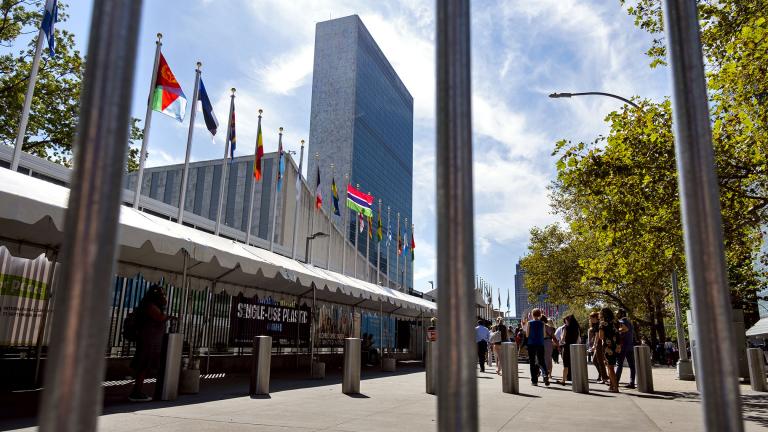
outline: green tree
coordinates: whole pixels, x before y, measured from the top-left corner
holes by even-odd
[[[72,162],[72,146],[78,120],[81,82],[84,72],[84,60],[80,52],[75,49],[75,36],[60,25],[55,28],[56,54],[52,59],[46,51],[42,55],[25,138],[22,147],[24,151],[70,167]],[[0,143],[11,146],[15,144],[20,116],[29,79],[44,4],[44,0],[0,0],[0,46],[6,48],[5,53],[0,55]],[[129,152],[128,171],[134,170],[137,165],[138,150],[132,148]],[[131,142],[141,139],[141,130],[136,126],[137,120],[133,118],[131,130]],[[59,2],[58,20],[63,23],[68,17],[66,3]],[[22,45],[23,49],[14,49]]]

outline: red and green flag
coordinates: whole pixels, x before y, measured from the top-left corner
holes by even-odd
[[[415,246],[416,248],[414,234],[414,229],[412,226],[411,239],[411,246],[410,244],[411,252],[411,260],[413,261],[415,258]]]
[[[253,168],[253,175],[256,181],[261,181],[263,175],[262,170],[262,162],[264,151],[263,146],[263,142],[261,126],[261,115],[259,115],[258,119],[257,136],[255,154],[255,158]]]
[[[381,210],[380,208],[378,213],[377,228],[377,239],[379,242],[382,241],[383,237],[382,223],[381,218]]]
[[[155,82],[155,87],[152,97],[152,109],[174,118],[181,122],[185,116],[187,100],[179,84],[161,52]]]

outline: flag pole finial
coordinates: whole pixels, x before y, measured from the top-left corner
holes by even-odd
[[[231,88],[231,92],[233,96],[234,95],[236,91],[236,88],[232,87],[234,88]]]
[[[259,116],[260,118],[263,112],[263,110],[261,109],[258,110]]]
[[[306,141],[302,139],[301,141],[300,139],[301,146],[303,149],[305,142]]]
[[[162,33],[158,32],[156,36],[157,36],[157,42],[160,42],[161,41],[163,36]]]
[[[279,127],[279,133],[282,134],[284,129],[283,127]]]
[[[196,64],[197,68],[197,70],[201,70],[200,69],[202,65],[202,62],[198,61]]]

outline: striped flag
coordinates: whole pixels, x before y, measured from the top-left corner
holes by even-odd
[[[285,168],[285,157],[282,144],[282,131],[279,135],[278,156],[278,166],[276,180],[277,180],[276,187],[276,191],[280,192],[283,181]]]
[[[41,28],[45,34],[48,44],[50,56],[55,57],[54,51],[55,45],[54,30],[54,26],[57,21],[58,7],[57,0],[47,0],[46,2],[44,14],[41,26]]]
[[[347,207],[365,216],[372,216],[372,212],[371,207],[373,203],[373,196],[360,191],[351,185],[347,185]]]
[[[261,114],[259,114],[258,120],[257,135],[255,157],[253,168],[253,175],[256,181],[261,181],[262,177],[262,161],[264,152],[263,145],[263,140],[261,126]]]
[[[219,124],[214,112],[213,113],[213,108],[202,79],[200,79],[200,84],[198,100],[200,101],[202,107],[202,111],[206,127],[213,136],[215,136],[218,128]]]
[[[339,204],[339,199],[337,187],[335,182],[335,178],[333,178],[331,187],[332,195],[333,206],[334,210],[333,214],[337,216],[340,216]]]
[[[232,100],[231,117],[229,126],[229,130],[227,138],[227,143],[229,147],[230,163],[234,160],[234,154],[236,146],[235,113],[234,97]]]
[[[316,211],[319,211],[322,207],[323,200],[322,199],[321,177],[320,172],[319,163],[317,167],[316,185],[315,198],[316,202],[315,203]]]
[[[174,118],[182,122],[185,116],[187,100],[179,84],[171,70],[162,53],[160,53],[158,69],[155,79],[155,87],[152,97],[152,110],[157,111]]]

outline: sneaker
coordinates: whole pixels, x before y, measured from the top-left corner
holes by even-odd
[[[538,383],[536,382],[532,382],[533,387],[534,386],[538,386]]]
[[[130,402],[147,402],[152,401],[152,397],[142,393],[131,393],[128,398]]]
[[[545,376],[544,379],[545,386],[549,387],[550,385],[549,377],[547,376]]]
[[[634,389],[636,388],[635,384],[631,383],[628,384],[623,387],[629,389]]]

